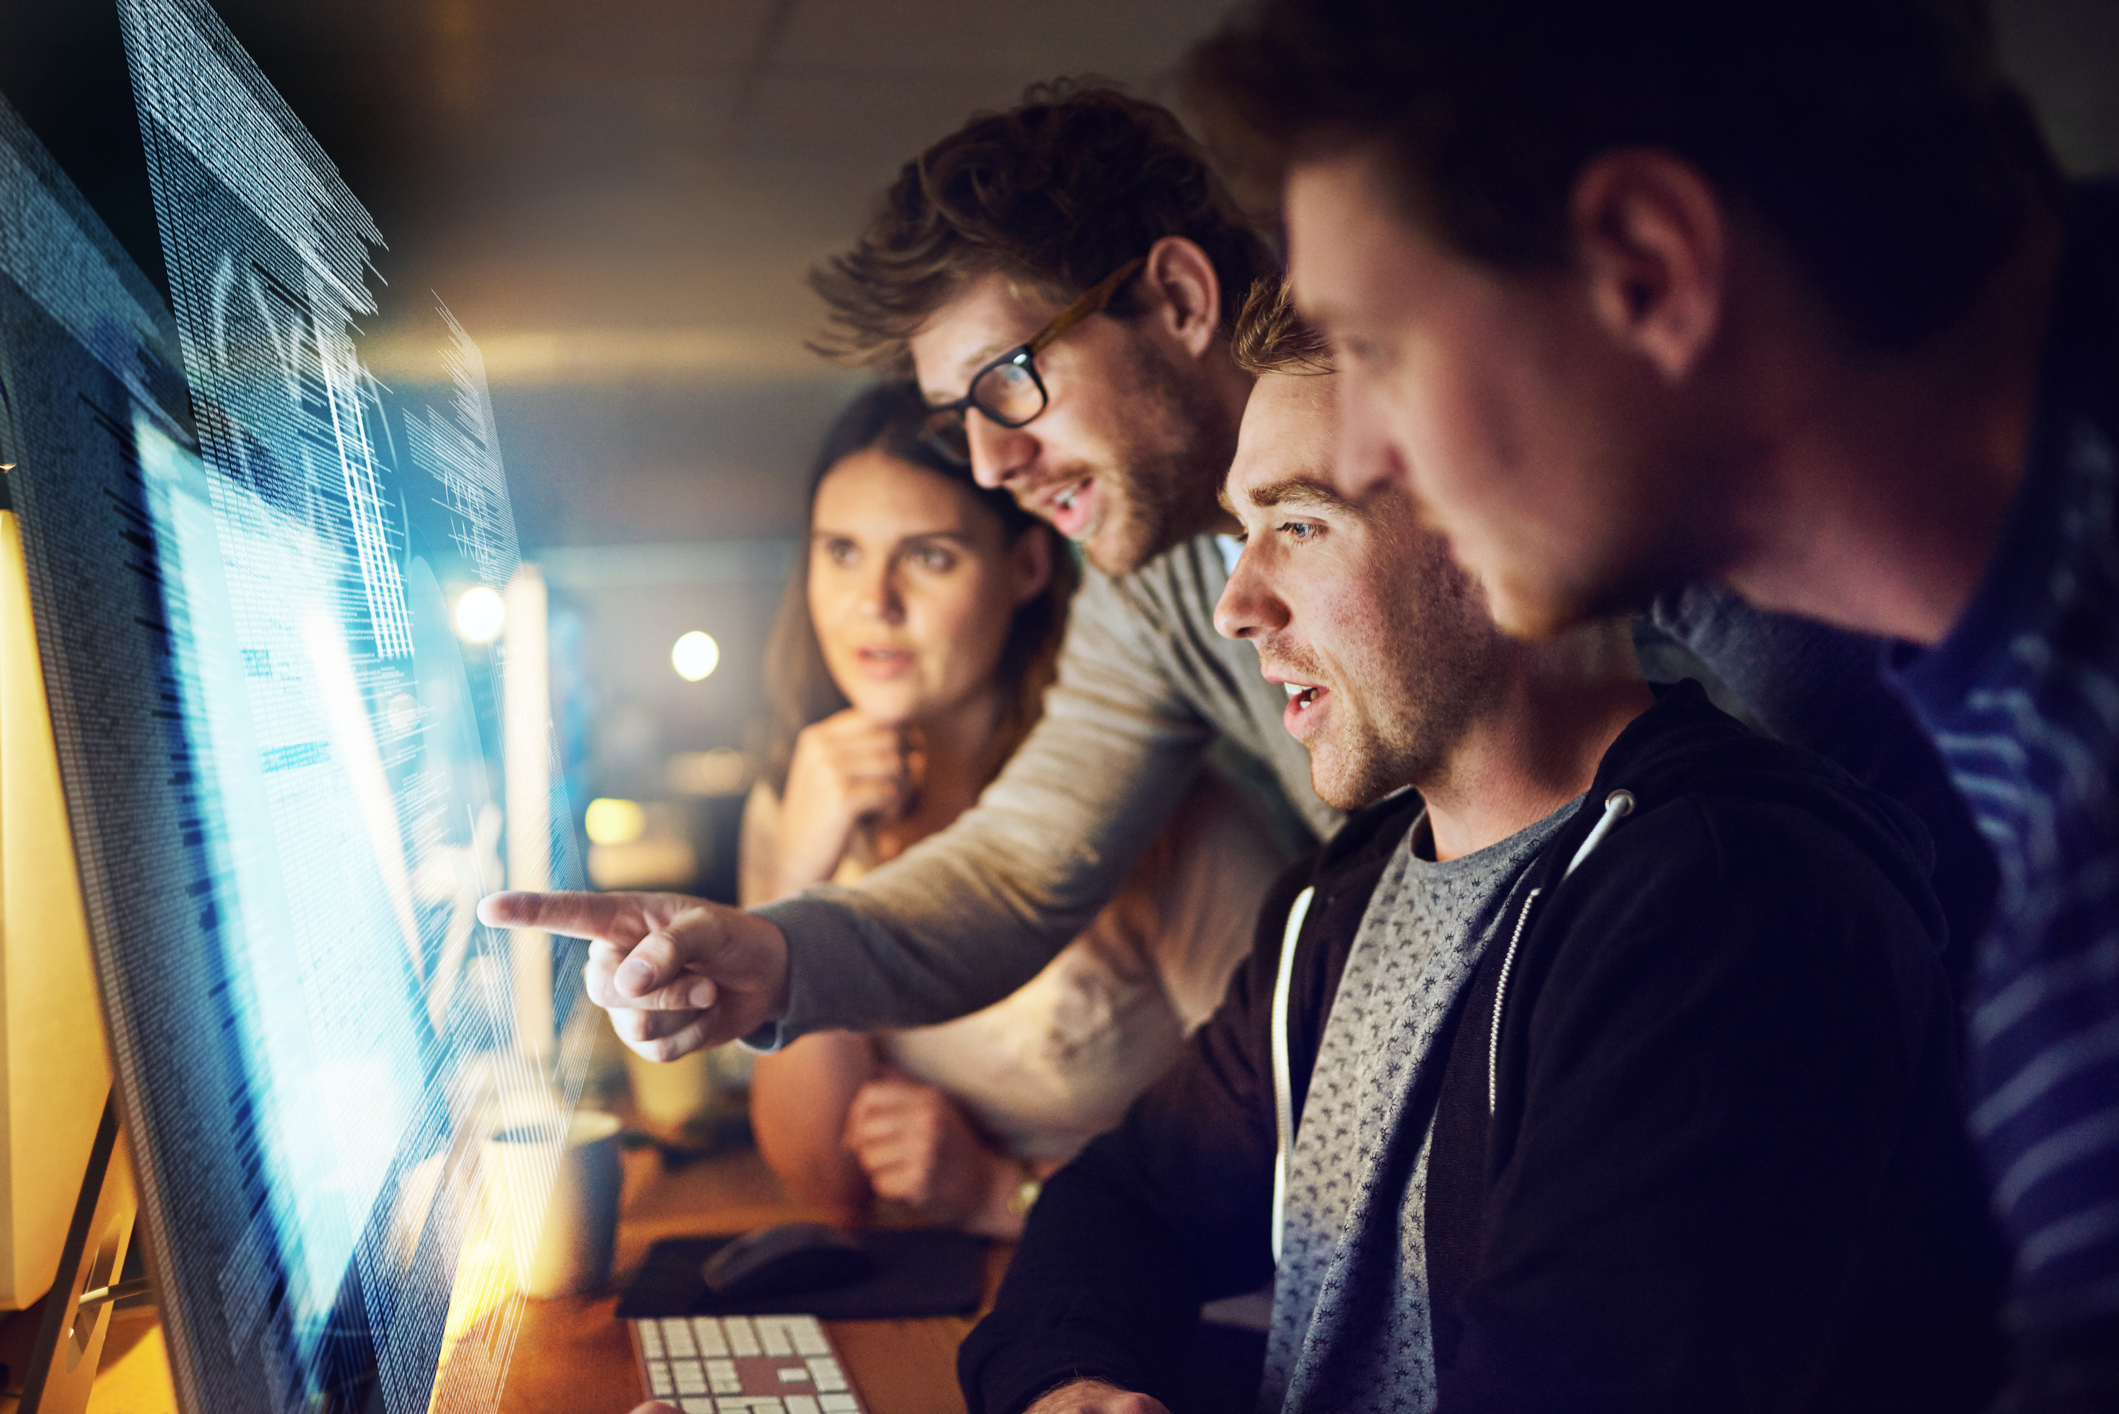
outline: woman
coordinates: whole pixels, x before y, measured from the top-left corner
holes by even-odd
[[[824,881],[851,883],[967,810],[1034,724],[1052,676],[1077,570],[1056,534],[921,437],[927,416],[916,389],[895,385],[875,388],[851,405],[828,438],[813,485],[810,533],[775,628],[765,670],[782,727],[773,783],[760,782],[744,812],[742,902],[755,905]],[[1204,774],[1119,896],[1029,985],[987,1010],[942,1026],[886,1033],[811,1035],[756,1063],[752,1121],[764,1155],[789,1186],[848,1225],[863,1222],[875,1197],[905,1201],[931,1220],[995,1235],[1014,1235],[1041,1179],[1119,1117],[1213,1009],[1249,943],[1261,892],[1284,861],[1226,783]]]

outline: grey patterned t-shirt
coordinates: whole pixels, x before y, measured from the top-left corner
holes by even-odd
[[[1259,1410],[1309,1414],[1357,1409],[1426,1411],[1436,1404],[1425,1263],[1424,1218],[1426,1170],[1433,1113],[1406,1114],[1416,1077],[1448,1060],[1437,1048],[1437,1034],[1490,942],[1512,929],[1523,902],[1522,882],[1538,851],[1580,803],[1580,796],[1536,824],[1476,853],[1440,864],[1419,856],[1432,850],[1424,814],[1385,868],[1364,915],[1327,1023],[1290,1158],[1288,1204]]]

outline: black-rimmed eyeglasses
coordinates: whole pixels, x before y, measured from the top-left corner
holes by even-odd
[[[1104,310],[1119,289],[1146,264],[1145,257],[1136,257],[1117,268],[1065,308],[1033,338],[985,364],[972,378],[964,397],[932,409],[927,426],[929,436],[959,460],[969,460],[964,417],[974,409],[1000,427],[1014,429],[1032,422],[1049,405],[1049,395],[1035,364],[1036,357],[1078,323]]]

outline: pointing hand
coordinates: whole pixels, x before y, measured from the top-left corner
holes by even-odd
[[[683,895],[667,893],[510,892],[482,899],[478,916],[490,926],[529,928],[591,940],[584,985],[591,1000],[610,1011],[620,1039],[649,1060],[664,1061],[741,1037],[785,1014],[789,990],[786,940],[775,925],[751,913]]]

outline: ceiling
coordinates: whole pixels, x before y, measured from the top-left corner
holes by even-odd
[[[1035,79],[1097,73],[1167,98],[1176,61],[1230,8],[1227,0],[364,0],[215,0],[218,9],[373,209],[392,247],[377,263],[395,288],[438,292],[484,347],[526,546],[748,539],[796,530],[803,472],[818,432],[858,377],[829,369],[802,347],[819,320],[803,274],[849,241],[899,164],[977,109],[1008,105]],[[154,274],[159,264],[111,0],[6,0],[0,7],[0,84]],[[2119,4],[2111,0],[2002,0],[1995,9],[2009,62],[2037,99],[2065,159],[2078,170],[2119,169]],[[382,328],[366,349],[385,374],[423,355]]]
[[[859,378],[827,367],[802,347],[819,320],[803,274],[848,241],[901,163],[977,109],[1009,105],[1035,79],[1096,73],[1166,98],[1179,56],[1227,12],[1230,0],[370,0],[216,0],[216,6],[375,212],[392,248],[377,263],[395,288],[438,292],[484,347],[525,545],[589,545],[779,537],[799,528],[802,475],[821,426]],[[159,265],[111,0],[6,0],[0,7],[0,84],[153,273]],[[2119,169],[2119,4],[2111,0],[2002,0],[1995,9],[2008,60],[2038,101],[2065,159],[2078,170]],[[382,328],[365,351],[385,375],[426,355]]]
[[[810,450],[860,375],[834,370],[803,348],[819,319],[804,273],[848,242],[901,163],[977,109],[1009,106],[1034,79],[1099,73],[1160,97],[1184,48],[1219,20],[1228,0],[1059,0],[971,4],[948,0],[383,0],[213,0],[220,12],[374,211],[391,248],[376,263],[396,289],[438,292],[482,345],[526,547],[735,539],[795,533]],[[158,263],[111,0],[5,0],[0,5],[0,84],[153,274]],[[431,366],[432,352],[381,327],[362,348],[381,375]]]

